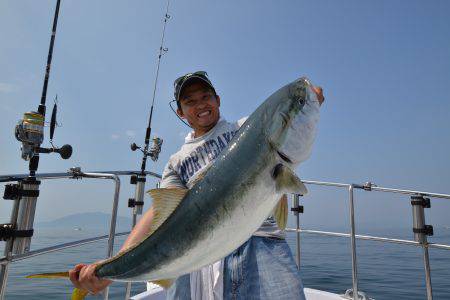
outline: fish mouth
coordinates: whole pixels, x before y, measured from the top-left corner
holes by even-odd
[[[308,87],[312,86],[312,85],[308,78],[304,77],[302,77],[296,80],[296,81],[289,89],[290,96],[294,99],[297,99],[302,106],[305,102],[307,97],[308,91]]]

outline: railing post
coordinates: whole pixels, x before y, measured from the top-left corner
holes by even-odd
[[[141,215],[143,213],[144,197],[145,184],[146,180],[146,176],[141,174],[139,175],[135,175],[131,176],[130,183],[136,185],[135,192],[135,197],[130,199],[129,198],[128,207],[133,208],[132,213],[132,229],[134,228],[137,222],[137,215]],[[131,287],[132,283],[127,281],[126,288],[125,299],[128,300],[131,296]]]
[[[4,254],[5,256],[8,260],[6,264],[0,266],[0,300],[3,300],[5,295],[6,288],[8,276],[9,266],[12,255],[13,247],[14,243],[14,239],[13,237],[9,239],[6,242],[4,250]],[[15,200],[14,203],[11,213],[10,223],[13,224],[13,228],[17,222],[18,213],[19,209],[19,201],[21,200]]]
[[[107,256],[108,258],[112,257],[115,237],[116,224],[117,220],[117,215],[119,199],[120,187],[120,180],[118,176],[114,175],[112,179],[114,180],[115,184],[115,189],[113,206],[111,218],[110,223],[110,229],[108,241],[108,247]],[[106,287],[106,288],[104,292],[104,300],[108,300],[109,296],[109,287]]]
[[[357,267],[356,244],[355,228],[354,205],[354,201],[353,194],[354,186],[350,185],[348,189],[349,191],[349,203],[350,211],[351,239],[351,243],[352,265],[352,274],[353,294],[353,298],[354,300],[358,300],[358,284]]]
[[[427,294],[427,300],[432,300],[433,298],[432,291],[431,274],[429,258],[427,236],[433,235],[433,226],[425,224],[425,215],[424,208],[431,208],[430,198],[426,198],[421,195],[415,195],[411,196],[411,200],[413,220],[413,227],[414,237],[415,241],[421,244],[423,249],[423,253],[425,273],[426,284]]]
[[[299,214],[303,212],[303,207],[299,205],[299,201],[300,195],[298,194],[294,194],[293,200],[293,204],[291,209],[294,213],[296,220],[296,261],[297,267],[300,271],[301,262],[301,258],[300,231],[300,225]]]

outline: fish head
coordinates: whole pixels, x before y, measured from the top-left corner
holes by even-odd
[[[268,115],[267,133],[269,142],[280,158],[289,163],[297,164],[305,160],[309,157],[314,139],[316,130],[316,124],[319,118],[319,101],[311,83],[306,77],[302,77],[287,85],[275,93],[267,111]]]

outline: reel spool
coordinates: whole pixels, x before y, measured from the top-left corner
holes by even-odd
[[[31,159],[34,155],[38,147],[42,144],[44,137],[44,116],[37,112],[32,111],[24,113],[23,118],[18,123],[15,128],[15,136],[18,141],[22,142],[21,155],[23,159],[27,161]]]
[[[157,161],[159,157],[159,153],[161,152],[161,148],[164,140],[158,137],[154,137],[153,140],[153,144],[151,148],[150,147],[149,155],[153,161]]]
[[[54,147],[53,142],[53,138],[56,125],[56,120],[57,108],[56,101],[52,113],[50,125],[50,142],[52,146],[51,148],[44,148],[40,147],[44,139],[44,129],[45,119],[44,115],[38,112],[31,111],[31,112],[24,113],[23,119],[19,120],[19,121],[15,128],[15,138],[22,143],[21,150],[21,157],[28,162],[32,158],[40,153],[50,153],[55,152],[60,154],[63,159],[67,159],[71,157],[72,153],[72,147],[67,144],[59,148]]]

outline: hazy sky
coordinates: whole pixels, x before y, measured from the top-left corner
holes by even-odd
[[[312,157],[297,170],[303,179],[361,183],[370,180],[378,185],[450,193],[449,91],[450,79],[450,1],[445,1],[178,1],[172,0],[165,44],[169,49],[162,61],[152,131],[165,140],[158,163],[149,163],[147,169],[160,173],[169,156],[179,148],[188,130],[170,111],[167,103],[173,98],[172,81],[188,71],[207,70],[222,100],[221,113],[227,120],[235,120],[250,114],[275,90],[302,75],[310,77],[313,82],[324,87],[326,100]],[[75,152],[70,160],[64,161],[56,155],[44,155],[39,166],[39,172],[65,171],[71,166],[81,166],[83,170],[139,169],[141,156],[128,150],[130,142],[143,143],[152,95],[165,1],[100,1],[62,0],[47,101],[50,113],[54,96],[58,94],[60,127],[56,130],[55,141],[57,145],[71,143]],[[19,146],[13,135],[14,125],[24,112],[36,109],[40,99],[55,1],[0,1],[0,174],[27,173],[27,163],[20,159]],[[55,181],[42,183],[37,209],[37,220],[52,219],[75,212],[110,211],[113,188],[112,183],[87,179],[82,181]],[[411,210],[408,197],[362,192],[356,192],[357,224],[411,226]],[[348,205],[345,191],[312,189],[305,201],[304,223],[311,227],[325,226],[330,229],[340,225],[347,226]],[[427,213],[428,224],[449,225],[450,201],[436,199]],[[130,215],[126,203],[133,193],[127,178],[122,178],[120,215]],[[0,222],[8,222],[11,205],[9,201],[0,201]],[[45,145],[49,146],[47,130]]]

